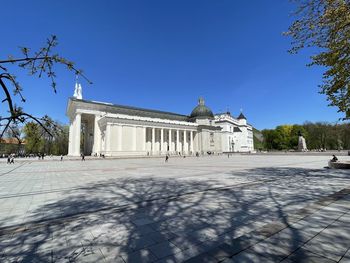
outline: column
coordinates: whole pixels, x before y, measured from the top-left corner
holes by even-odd
[[[152,153],[156,152],[155,151],[155,128],[152,128],[152,143],[151,145]]]
[[[111,144],[110,146],[111,140],[111,125],[107,123],[106,126],[105,141],[105,148],[106,154],[110,156],[110,148]]]
[[[117,151],[122,151],[122,129],[123,129],[122,125],[118,125],[117,128]]]
[[[73,155],[74,151],[73,136],[74,131],[74,127],[73,124],[74,120],[72,120],[70,121],[69,134],[69,138],[68,153],[69,156]]]
[[[172,134],[171,129],[169,129],[169,140],[168,141],[169,145],[168,143],[169,147],[169,152],[173,151],[172,150],[172,136],[171,138]]]
[[[190,131],[190,149],[192,155],[194,151],[193,144],[193,131]]]
[[[176,151],[179,152],[180,152],[179,146],[180,148],[179,143],[179,130],[176,130]]]
[[[136,132],[137,127],[136,126],[132,126],[132,148],[131,146],[132,151],[136,151],[136,144],[137,142],[136,143],[137,138],[136,134],[137,130]]]
[[[93,133],[94,131],[94,118],[93,121],[88,121],[88,133],[87,131],[88,148],[86,149],[87,153],[91,155],[92,153],[94,141]]]
[[[74,149],[73,156],[80,156],[81,152],[80,151],[81,131],[81,113],[77,113],[75,117],[74,126],[73,130],[74,130],[73,142],[74,146],[73,147]]]
[[[93,153],[99,154],[100,150],[101,136],[101,132],[98,124],[99,116],[97,115],[95,115],[94,122],[94,129],[93,146]]]
[[[160,154],[162,154],[164,150],[164,130],[165,129],[161,128],[161,132],[160,137],[161,135],[160,141],[161,139],[160,146]]]
[[[183,133],[184,138],[183,143],[183,148],[184,154],[187,154],[188,151],[187,138],[186,130],[184,130]]]
[[[142,145],[142,151],[146,151],[146,127],[143,127],[142,130],[142,139],[141,137]]]
[[[83,138],[82,153],[87,154],[86,151],[87,153],[88,145],[88,136],[89,132],[88,131],[89,129],[87,121],[83,122],[82,123],[82,128],[83,126],[82,130],[83,132],[82,134]]]

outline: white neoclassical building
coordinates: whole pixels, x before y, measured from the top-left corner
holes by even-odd
[[[68,156],[79,156],[83,153],[87,155],[122,156],[136,156],[159,155],[187,155],[230,152],[247,152],[253,150],[252,126],[248,125],[242,113],[238,119],[234,119],[229,113],[214,115],[210,109],[205,105],[204,100],[200,98],[198,104],[189,116],[174,113],[93,101],[83,100],[81,86],[77,85],[73,97],[69,99],[66,113],[70,120]]]
[[[215,114],[215,124],[221,127],[222,139],[222,152],[250,152],[254,151],[253,131],[253,127],[247,123],[247,119],[242,113],[236,118],[231,116],[230,112],[225,112],[227,113]]]

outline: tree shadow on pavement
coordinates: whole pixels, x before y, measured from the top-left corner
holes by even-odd
[[[289,216],[297,209],[339,188],[336,184],[325,188],[326,180],[321,179],[332,176],[347,180],[346,174],[339,173],[332,175],[319,170],[284,168],[260,168],[239,172],[232,172],[227,175],[234,177],[250,177],[256,184],[236,187],[218,188],[212,186],[216,183],[197,180],[190,180],[154,178],[120,178],[103,181],[73,190],[64,191],[66,198],[43,206],[34,212],[31,219],[34,223],[28,225],[28,229],[13,230],[0,236],[0,262],[176,262],[182,262],[199,255],[204,263],[204,258],[220,261],[254,245],[251,240],[258,242],[268,237],[257,230],[271,222],[279,222],[285,226],[289,225]],[[287,247],[293,252],[303,238],[296,228],[289,235]],[[215,253],[215,248],[224,244],[232,251],[223,254]],[[247,257],[243,262],[250,262]]]

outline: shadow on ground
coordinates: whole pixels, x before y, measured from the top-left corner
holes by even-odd
[[[246,177],[258,184],[220,189],[213,189],[213,182],[176,179],[133,178],[108,180],[72,191],[66,191],[66,198],[42,207],[33,213],[32,220],[38,222],[25,231],[14,231],[0,237],[1,262],[152,262],[160,259],[166,262],[180,262],[205,252],[222,243],[233,245],[238,252],[246,247],[247,240],[256,238],[250,234],[265,224],[273,221],[288,225],[289,217],[293,210],[299,209],[322,196],[328,195],[340,189],[340,185],[349,183],[350,176],[348,172],[289,168],[261,168],[229,173],[230,177]],[[291,233],[284,251],[290,253],[298,248],[299,242],[305,242],[305,235],[294,228]],[[249,257],[240,262],[251,262]],[[300,255],[306,259],[307,255]],[[216,258],[218,262],[222,258]]]

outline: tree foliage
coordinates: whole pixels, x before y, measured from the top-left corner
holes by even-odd
[[[318,50],[317,54],[311,57],[312,61],[309,65],[317,65],[325,67],[326,69],[323,75],[323,83],[320,92],[326,95],[330,105],[338,107],[338,111],[345,113],[344,119],[350,119],[350,0],[292,0],[299,5],[295,13],[296,19],[285,34],[293,38],[291,53],[297,53],[300,49],[307,48],[315,48]]]
[[[350,149],[350,124],[339,124],[335,125],[325,122],[317,122],[315,123],[307,122],[302,125],[284,125],[278,126],[274,129],[267,129],[261,131],[264,137],[264,148],[268,150],[286,150],[297,149],[298,143],[298,134],[300,131],[306,140],[307,146],[309,150],[328,149],[333,150],[346,149]]]
[[[41,153],[57,155],[63,155],[67,154],[68,144],[68,127],[60,124],[54,121],[50,117],[46,116],[44,117],[48,120],[40,125],[35,122],[29,122],[25,124],[24,130],[25,146],[26,154],[36,154]],[[42,125],[45,127],[43,129]],[[47,129],[49,132],[48,134]]]
[[[42,125],[50,120],[45,117],[40,118],[24,111],[22,107],[17,106],[14,101],[14,97],[19,97],[21,102],[25,102],[26,101],[22,93],[23,89],[17,80],[17,76],[10,72],[10,70],[6,67],[13,65],[19,66],[21,68],[28,71],[31,76],[36,76],[40,78],[45,75],[50,79],[52,89],[55,93],[57,92],[56,81],[55,82],[56,75],[54,66],[57,64],[65,65],[67,69],[72,71],[76,74],[81,76],[90,83],[92,83],[83,75],[82,71],[77,69],[74,65],[74,63],[54,53],[54,49],[58,44],[56,36],[51,36],[47,41],[45,46],[41,48],[36,52],[32,52],[30,48],[26,47],[21,47],[21,56],[17,58],[10,56],[5,60],[0,60],[0,86],[3,92],[4,96],[2,103],[6,103],[6,105],[8,116],[0,116],[0,139],[9,128],[11,124],[17,125],[26,123],[28,121],[34,121],[39,125],[50,135],[50,130],[46,129],[47,125]],[[12,87],[12,93],[10,88],[10,87]]]
[[[38,153],[43,149],[44,139],[42,138],[42,134],[40,130],[40,126],[37,123],[33,122],[28,122],[25,126],[24,128],[26,144],[25,146],[26,152],[27,154]]]

